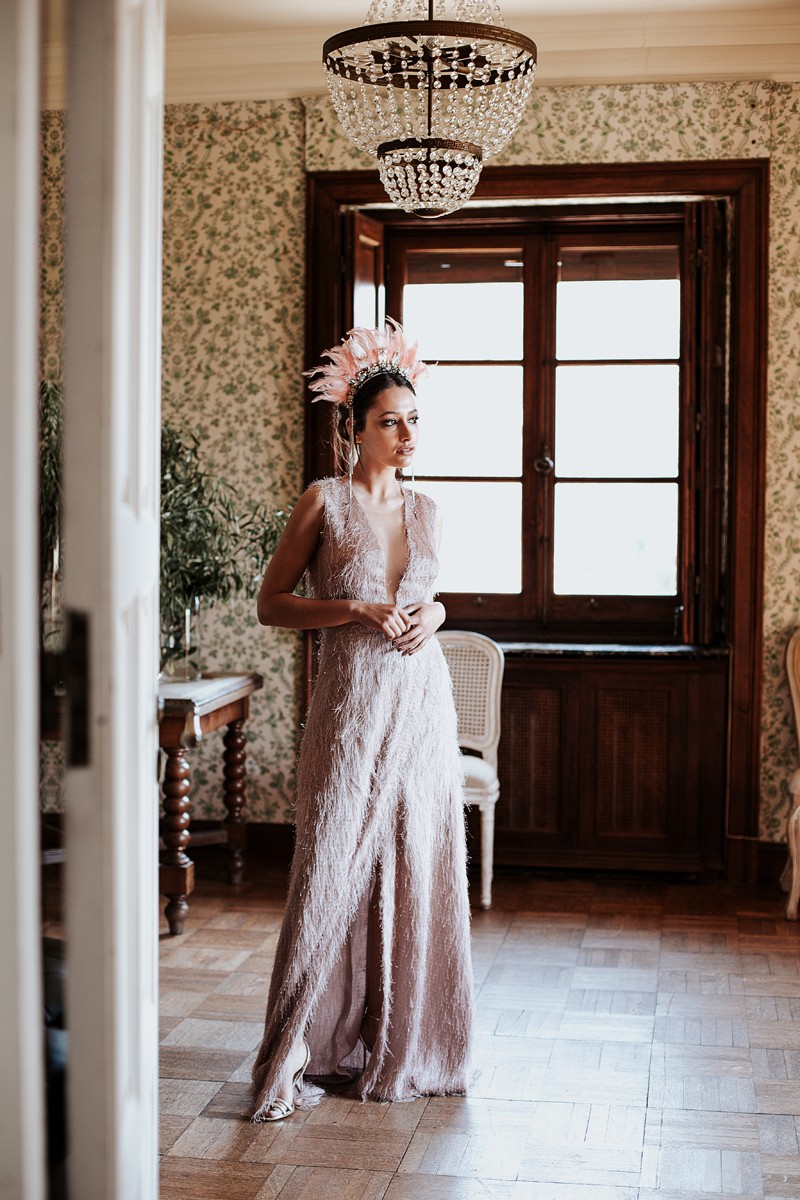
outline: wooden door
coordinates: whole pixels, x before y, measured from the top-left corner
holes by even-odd
[[[70,688],[67,739],[70,757],[66,781],[66,918],[68,957],[69,1070],[68,1075],[69,1192],[82,1200],[154,1200],[157,1195],[157,707],[158,639],[161,163],[163,104],[163,6],[160,0],[73,0],[69,9],[65,341],[65,603],[74,633],[85,636],[87,687],[83,696],[77,682]],[[78,676],[79,644],[72,642]]]
[[[334,259],[327,259],[319,284],[319,291],[328,295],[332,302],[321,311],[315,307],[308,322],[306,358],[308,368],[318,365],[322,351],[338,343],[354,326],[377,327],[385,321],[384,228],[381,222],[361,212],[349,211],[341,214],[327,212],[318,223],[317,235],[341,247]],[[308,404],[306,443],[306,482],[329,475],[334,467],[331,446],[329,404]],[[335,262],[339,270],[331,270]]]
[[[346,232],[346,288],[344,308],[346,319],[346,331],[353,327],[377,327],[383,324],[385,317],[384,250],[384,229],[380,222],[359,211],[346,214],[347,227]]]
[[[38,647],[37,525],[36,521],[38,272],[39,53],[38,6],[34,0],[10,0],[0,6],[0,156],[5,174],[0,192],[0,361],[3,365],[3,386],[0,390],[0,688],[5,704],[0,729],[0,759],[3,789],[3,836],[0,842],[0,950],[4,979],[0,991],[0,1077],[3,1081],[3,1116],[0,1129],[0,1195],[18,1200],[41,1200],[44,1194],[44,1171],[38,820],[39,806],[37,677]]]

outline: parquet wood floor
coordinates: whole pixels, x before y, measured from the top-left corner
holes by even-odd
[[[432,1098],[396,1105],[364,1104],[327,1096],[318,1108],[275,1125],[253,1125],[247,1120],[249,1071],[261,1032],[265,997],[282,907],[286,876],[249,862],[247,884],[229,889],[211,857],[201,870],[184,936],[161,939],[162,1200],[705,1200],[717,1196],[787,1200],[800,1195],[800,927],[785,922],[778,891],[740,891],[718,883],[566,879],[507,873],[496,880],[492,911],[473,910],[474,962],[478,1002],[477,1077],[467,1098]]]

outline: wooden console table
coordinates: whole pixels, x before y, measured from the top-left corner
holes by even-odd
[[[250,695],[263,687],[263,677],[257,673],[241,674],[209,673],[196,680],[159,682],[160,721],[159,742],[166,755],[163,783],[163,809],[159,880],[161,893],[167,897],[165,915],[172,935],[182,933],[188,908],[188,898],[194,887],[194,864],[187,852],[191,840],[195,844],[225,844],[228,848],[228,878],[233,885],[241,882],[244,868],[246,781],[246,739],[243,726],[248,716]],[[228,815],[218,828],[190,834],[190,769],[186,752],[200,743],[205,736],[223,726],[228,726],[223,738],[223,799]]]

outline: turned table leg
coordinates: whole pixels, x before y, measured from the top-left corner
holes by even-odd
[[[228,876],[230,884],[240,884],[243,878],[246,831],[244,812],[246,801],[246,737],[244,731],[244,719],[237,719],[229,723],[223,739],[224,744],[223,761],[223,799],[228,814],[224,823],[227,831],[228,861]]]
[[[186,852],[190,840],[189,817],[190,768],[183,748],[168,748],[163,785],[163,808],[162,837],[165,848],[161,859],[159,876],[161,892],[168,898],[165,913],[171,935],[182,934],[189,907],[187,898],[194,888],[194,864]]]

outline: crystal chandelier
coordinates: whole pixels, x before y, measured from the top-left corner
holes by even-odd
[[[532,88],[536,64],[536,44],[528,38],[506,28],[496,0],[373,0],[363,26],[336,34],[323,45],[323,61],[333,106],[346,133],[357,147],[378,159],[380,178],[391,200],[406,211],[428,219],[456,211],[471,197],[477,185],[484,161],[507,144],[521,120]],[[449,8],[453,19],[444,19]]]

